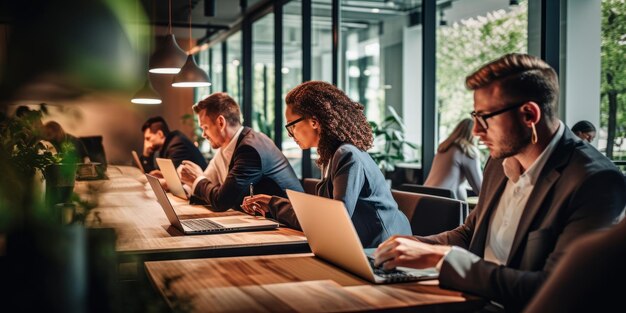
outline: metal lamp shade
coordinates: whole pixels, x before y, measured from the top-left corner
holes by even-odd
[[[178,74],[173,78],[172,87],[203,87],[210,86],[209,78],[207,73],[200,68],[199,68],[192,55],[188,55],[185,63]]]
[[[144,86],[135,94],[131,100],[132,103],[139,104],[161,104],[162,102],[161,98],[157,93],[152,87],[150,83],[149,79],[146,79]]]
[[[165,44],[152,55],[149,62],[149,72],[160,74],[177,74],[185,62],[186,54],[178,45],[173,34],[168,34],[165,38]]]

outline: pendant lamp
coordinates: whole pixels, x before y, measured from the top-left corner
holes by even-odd
[[[186,54],[176,42],[174,34],[172,33],[171,18],[171,0],[169,0],[169,33],[166,35],[164,45],[151,56],[149,63],[149,72],[159,74],[177,74],[185,62]]]
[[[157,93],[153,88],[148,78],[145,83],[143,87],[135,94],[131,100],[132,103],[139,104],[150,104],[154,105],[163,103],[160,97]]]
[[[189,53],[185,63],[178,74],[175,75],[172,82],[172,87],[203,87],[210,86],[209,78],[207,73],[203,70],[199,68],[193,57],[192,53]],[[189,0],[189,30],[190,52],[192,49],[191,18],[192,8],[191,4],[191,0]]]
[[[149,73],[142,88],[136,92],[134,96],[132,97],[131,102],[137,104],[148,104],[152,105],[161,104],[162,100],[158,94],[153,88],[150,82]],[[154,6],[155,8],[154,1],[152,5],[153,13],[153,20],[154,18]],[[140,42],[139,30],[137,34],[138,42]],[[137,6],[137,15],[140,9]],[[148,48],[150,45],[148,39]]]

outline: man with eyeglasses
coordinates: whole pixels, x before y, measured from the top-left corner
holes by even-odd
[[[266,135],[241,125],[239,105],[225,93],[214,93],[193,106],[193,110],[198,116],[199,124],[203,131],[203,137],[209,141],[213,149],[218,149],[205,172],[200,167],[189,161],[184,161],[178,170],[182,182],[190,188],[194,199],[199,198],[211,205],[211,209],[215,211],[225,211],[232,208],[239,209],[244,197],[254,190],[254,192],[286,197],[285,189],[302,191],[303,189],[293,169],[284,155]]]
[[[375,253],[376,263],[388,268],[399,266],[439,268],[439,286],[481,296],[489,300],[486,311],[521,311],[553,269],[562,254],[577,237],[607,225],[623,210],[626,203],[626,186],[623,176],[612,163],[595,149],[579,140],[557,117],[559,86],[556,72],[545,62],[533,56],[522,54],[508,54],[482,67],[466,78],[466,86],[474,92],[474,110],[471,114],[475,121],[473,132],[490,149],[490,158],[484,169],[484,179],[478,204],[463,224],[454,230],[427,237],[396,236],[381,244]]]

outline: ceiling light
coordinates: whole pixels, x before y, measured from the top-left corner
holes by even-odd
[[[149,79],[146,79],[144,86],[135,94],[131,100],[132,103],[139,104],[149,104],[153,105],[162,103],[162,101],[157,93],[153,88],[150,83]]]
[[[205,71],[198,67],[192,54],[188,54],[186,61],[179,73],[174,76],[172,83],[172,87],[202,87],[211,86],[208,75]],[[193,40],[192,36],[191,19],[192,12],[191,0],[189,0],[189,36],[190,52],[193,46],[192,41]]]
[[[159,49],[150,57],[149,66],[149,72],[159,74],[174,74],[178,73],[185,62],[186,54],[178,45],[176,42],[175,37],[172,33],[171,18],[171,0],[169,0],[169,33],[166,35],[164,45]]]

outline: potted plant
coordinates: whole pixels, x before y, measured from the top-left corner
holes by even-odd
[[[405,155],[405,147],[415,150],[419,148],[416,144],[409,142],[405,139],[405,133],[406,127],[401,118],[393,108],[389,105],[388,109],[390,113],[380,124],[372,121],[369,122],[373,132],[374,140],[374,146],[369,151],[370,155],[378,165],[387,178],[388,174],[394,171],[398,163],[407,161]]]

